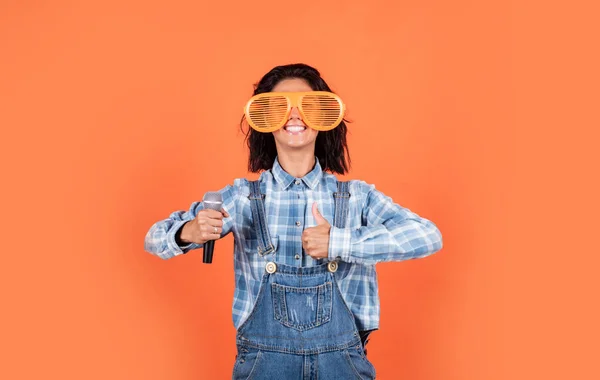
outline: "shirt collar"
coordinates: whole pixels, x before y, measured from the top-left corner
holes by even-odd
[[[276,156],[272,169],[272,173],[275,179],[283,189],[286,189],[294,182],[296,178],[291,175],[284,170],[281,166]],[[315,167],[300,180],[305,183],[304,184],[311,189],[315,189],[322,176],[322,170],[319,161],[317,157],[315,157]]]

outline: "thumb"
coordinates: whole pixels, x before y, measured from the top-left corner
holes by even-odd
[[[312,208],[313,215],[316,221],[317,225],[320,225],[329,224],[326,219],[322,216],[318,209],[318,207],[317,202],[314,202]]]

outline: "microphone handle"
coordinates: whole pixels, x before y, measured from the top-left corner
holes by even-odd
[[[203,248],[204,252],[203,253],[203,263],[208,263],[208,264],[212,263],[214,246],[215,241],[214,240],[210,240],[206,242],[205,241]]]

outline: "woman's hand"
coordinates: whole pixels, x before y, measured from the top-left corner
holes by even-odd
[[[199,211],[195,219],[186,223],[182,229],[180,237],[184,243],[192,243],[203,244],[210,240],[216,240],[220,239],[223,225],[223,217],[229,217],[229,215],[223,208],[221,212],[214,210],[208,209],[204,209]]]
[[[307,228],[303,231],[302,238],[302,242],[305,252],[314,259],[328,258],[328,256],[330,233],[331,226],[318,210],[317,203],[315,202],[312,207],[313,216],[318,224],[314,227]]]

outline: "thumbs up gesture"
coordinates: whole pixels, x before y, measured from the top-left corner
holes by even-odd
[[[303,232],[302,237],[302,242],[305,252],[314,259],[324,258],[328,257],[329,239],[331,226],[327,221],[320,213],[316,202],[314,202],[312,208],[313,215],[317,223],[315,227],[306,228]]]

